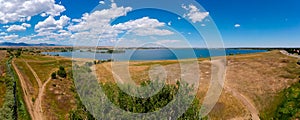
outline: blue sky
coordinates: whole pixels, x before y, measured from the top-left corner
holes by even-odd
[[[119,2],[120,0],[100,2],[99,0],[89,0],[85,1],[81,0],[56,0],[44,0],[47,2],[33,2],[25,3],[21,1],[12,3],[8,1],[0,1],[0,42],[52,43],[70,45],[75,42],[78,45],[93,45],[97,44],[105,46],[111,45],[138,46],[150,43],[178,47],[188,45],[195,47],[205,47],[205,41],[215,41],[203,38],[212,38],[219,35],[215,32],[206,32],[213,28],[215,24],[221,34],[225,47],[300,47],[300,17],[299,13],[300,9],[300,0],[201,0],[197,0],[198,4],[185,2],[184,4],[173,2],[171,3],[161,2],[162,5],[166,5],[171,8],[177,6],[174,4],[181,4],[176,9],[185,14],[180,15],[157,9],[152,9],[134,10],[136,6],[143,3],[133,3]],[[209,34],[203,36],[196,31],[196,27]],[[99,39],[104,40],[98,44]],[[110,12],[106,14],[105,10]]]

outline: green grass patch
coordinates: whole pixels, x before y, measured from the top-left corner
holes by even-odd
[[[299,119],[300,117],[300,80],[299,82],[294,84],[290,87],[284,90],[283,93],[283,99],[281,103],[277,109],[274,118],[277,119],[292,120]]]

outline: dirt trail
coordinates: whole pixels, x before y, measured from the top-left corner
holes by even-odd
[[[24,96],[23,96],[25,104],[26,104],[28,111],[32,119],[33,120],[42,120],[42,116],[38,113],[40,112],[35,111],[37,110],[35,109],[30,96],[27,93],[28,90],[29,92],[29,89],[27,85],[26,86],[26,82],[23,77],[21,73],[15,64],[15,62],[14,62],[15,60],[12,60],[12,65],[16,72],[19,78],[19,80],[21,84],[22,89]]]
[[[12,63],[19,77],[24,94],[24,99],[27,106],[29,112],[32,118],[32,120],[43,120],[42,100],[43,94],[44,96],[44,91],[47,84],[51,81],[51,77],[44,83],[42,83],[42,82],[35,71],[33,69],[28,63],[27,61],[23,60],[34,76],[38,84],[39,89],[38,92],[39,92],[37,97],[34,103],[32,103],[29,95],[27,95],[28,87],[25,83],[25,81],[22,75],[14,63],[14,60]]]
[[[293,57],[300,59],[300,55],[297,55],[291,54],[284,50],[281,50],[280,52],[285,55]]]
[[[259,116],[259,112],[249,99],[242,94],[233,89],[229,88],[231,87],[225,86],[224,85],[224,89],[227,91],[232,93],[232,95],[243,103],[251,114],[252,120],[260,120]]]
[[[226,84],[222,87],[224,87],[224,90],[229,92],[233,94],[232,95],[244,104],[245,106],[251,114],[252,120],[260,120],[259,116],[259,112],[256,108],[252,103],[251,100],[246,97],[242,94],[235,90],[231,88],[227,85]],[[221,62],[223,61],[218,60],[214,60],[212,63],[215,67],[223,69],[222,68],[224,67],[224,63]],[[217,76],[223,76],[221,75],[217,74],[219,75]]]

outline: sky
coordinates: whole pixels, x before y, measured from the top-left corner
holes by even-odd
[[[107,0],[103,1],[97,0],[7,0],[0,0],[0,42],[50,43],[66,45],[95,46],[93,45],[106,46],[153,46],[184,47],[188,46],[197,47],[206,47],[216,43],[216,46],[224,45],[224,47],[300,47],[300,17],[299,13],[300,9],[300,0],[199,0],[195,1],[187,0],[183,2],[180,0],[147,0],[135,2],[137,0]],[[154,5],[158,7],[138,9],[141,6],[148,6]]]

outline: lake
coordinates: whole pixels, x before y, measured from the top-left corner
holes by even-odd
[[[135,60],[133,61],[152,60],[175,60],[180,59],[201,58],[206,58],[216,56],[223,56],[224,54],[228,55],[243,54],[257,53],[261,52],[265,52],[268,50],[261,50],[241,49],[226,49],[225,52],[220,49],[211,49],[210,51],[206,49],[126,49],[124,53],[117,53],[109,54],[111,53],[106,53],[84,52],[77,50],[73,52],[43,52],[43,54],[50,55],[57,55],[65,57],[84,58],[89,58],[101,60],[112,59],[116,61]],[[210,55],[210,52],[214,54]]]

